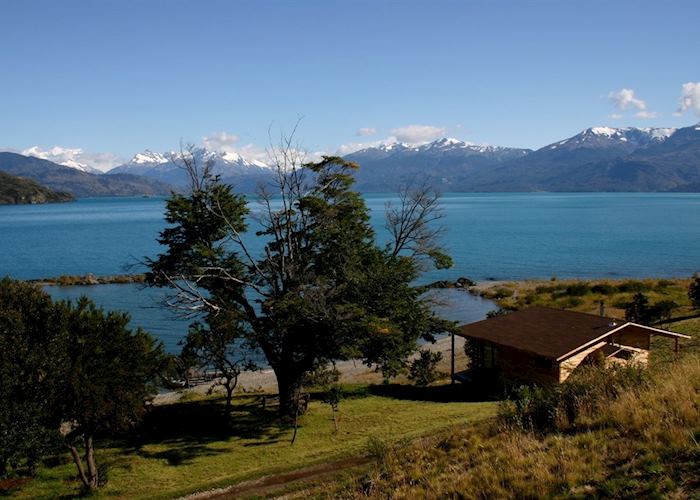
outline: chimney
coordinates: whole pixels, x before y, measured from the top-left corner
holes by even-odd
[[[605,315],[605,303],[602,299],[599,303],[599,313],[601,317],[604,317]]]

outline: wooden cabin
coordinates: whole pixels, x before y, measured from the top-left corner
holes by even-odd
[[[647,364],[653,335],[674,339],[677,354],[679,339],[689,339],[690,336],[602,316],[544,307],[531,307],[522,310],[465,325],[457,335],[464,337],[471,345],[472,356],[470,370],[492,370],[507,379],[540,384],[560,383],[566,380],[576,368],[590,362],[623,363],[634,363]],[[452,380],[460,380],[460,374],[455,372],[454,337],[452,347]]]

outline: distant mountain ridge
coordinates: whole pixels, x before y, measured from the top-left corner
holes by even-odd
[[[418,146],[400,143],[389,144],[365,149],[346,155],[345,159],[358,163],[360,167],[356,175],[357,187],[360,191],[379,192],[395,191],[408,184],[423,179],[445,190],[457,190],[474,173],[482,169],[488,169],[526,156],[532,151],[527,149],[472,144],[452,138],[444,138]]]
[[[656,191],[683,190],[683,186],[689,187],[700,182],[700,126],[695,125],[677,129],[632,128],[616,129],[608,127],[594,127],[572,137],[543,147],[520,159],[487,171],[477,172],[461,189],[469,191]]]
[[[346,155],[345,159],[358,163],[360,167],[355,176],[357,189],[364,192],[394,192],[411,183],[426,182],[444,192],[611,191],[700,191],[700,124],[681,128],[590,127],[573,136],[535,150],[476,144],[445,137],[420,145],[395,142],[362,149]],[[0,156],[0,170],[34,179],[52,188],[73,193],[77,196],[94,196],[140,194],[168,194],[171,185],[184,190],[188,181],[182,165],[182,153],[159,153],[146,150],[137,154],[127,163],[119,166],[102,175],[95,175],[48,162],[39,168],[35,162],[47,161],[24,157],[22,168],[16,169],[16,161]],[[204,148],[194,148],[191,153],[198,163],[212,162],[214,173],[241,192],[253,192],[258,185],[274,180],[274,170],[261,161],[248,159],[236,153],[211,151]]]
[[[443,138],[419,145],[395,142],[362,149],[346,155],[345,159],[358,163],[360,167],[355,176],[357,189],[364,192],[394,192],[411,183],[426,181],[442,191],[641,191],[694,190],[700,183],[699,140],[696,126],[681,128],[617,128],[600,126],[588,128],[578,134],[535,150],[469,143],[452,138]],[[239,155],[213,152],[199,147],[193,151],[197,162],[211,161],[215,164],[214,172],[241,191],[250,192],[260,183],[272,180],[272,170],[262,162],[247,160]],[[131,173],[145,176],[183,187],[187,181],[184,171],[178,167],[178,155],[156,153],[147,150],[138,154],[128,163],[114,169],[108,173]]]
[[[135,175],[119,174],[113,176],[92,174],[70,167],[57,164],[51,161],[9,152],[0,152],[0,171],[16,176],[31,179],[54,190],[69,193],[77,197],[116,196],[155,195],[166,195],[171,192],[172,187],[156,180]]]
[[[78,161],[74,158],[65,158],[61,161],[58,160],[64,152],[71,151],[63,148],[57,147],[52,148],[48,151],[44,151],[37,146],[35,146],[24,150],[20,153],[23,155],[51,161],[58,164],[76,169],[85,172],[95,174],[102,174],[102,171],[86,163]]]
[[[434,186],[444,191],[466,192],[531,191],[648,191],[695,190],[700,183],[700,124],[682,128],[633,128],[591,127],[573,136],[534,150],[473,145],[452,139],[441,139],[419,147],[402,144],[383,145],[358,151],[345,157],[356,162],[361,166],[357,175],[359,188],[364,191],[395,191],[402,186],[425,178]]]
[[[266,164],[256,160],[249,160],[236,153],[217,152],[208,150],[204,148],[196,148],[192,150],[192,158],[201,165],[211,161],[213,168],[213,173],[220,176],[225,181],[236,185],[238,189],[253,189],[257,183],[269,180],[273,172]],[[187,174],[183,168],[182,157],[183,153],[171,153],[163,154],[145,150],[144,152],[136,154],[128,163],[118,166],[107,172],[108,175],[123,174],[135,174],[158,180],[179,187],[185,187],[188,181]]]

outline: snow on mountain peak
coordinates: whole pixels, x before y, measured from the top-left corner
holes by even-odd
[[[67,148],[55,146],[47,150],[43,150],[38,146],[33,146],[22,151],[22,155],[30,156],[51,161],[58,164],[88,173],[95,173],[100,174],[103,172],[80,160],[85,156],[94,157],[94,155],[87,155],[82,148]]]
[[[131,159],[130,163],[139,165],[146,164],[161,164],[166,163],[170,160],[164,155],[159,153],[155,153],[147,149],[143,153],[138,153]]]
[[[664,140],[672,136],[677,130],[676,128],[643,128],[639,130],[641,130],[649,135],[651,138],[659,140]]]
[[[433,142],[432,145],[440,146],[442,147],[446,147],[458,145],[465,145],[465,143],[455,138],[442,138]]]
[[[621,133],[620,129],[609,127],[603,126],[598,127],[593,127],[589,129],[591,133],[595,135],[599,135],[611,137],[615,135],[620,135]]]

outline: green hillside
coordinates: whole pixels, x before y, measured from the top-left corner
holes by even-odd
[[[30,204],[60,202],[70,201],[75,198],[67,193],[55,191],[45,187],[31,180],[13,176],[0,171],[0,204]]]

